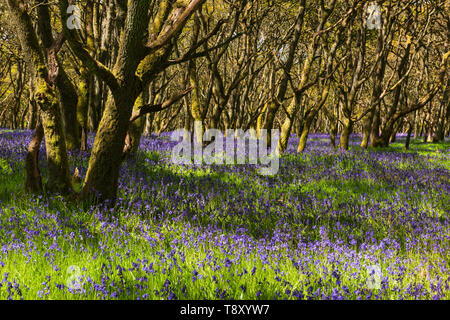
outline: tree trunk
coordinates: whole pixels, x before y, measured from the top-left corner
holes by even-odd
[[[79,149],[80,147],[79,128],[77,120],[77,99],[78,101],[77,93],[73,85],[70,81],[67,75],[62,68],[61,70],[60,68],[58,77],[56,83],[58,90],[59,99],[64,121],[64,129],[66,141],[66,146],[68,150],[72,150]]]
[[[94,197],[103,202],[108,199],[115,200],[118,187],[119,170],[121,165],[125,139],[132,110],[130,106],[130,101],[136,100],[130,93],[130,89],[126,88],[117,93],[114,98],[110,95],[107,102],[105,110],[102,117],[92,151],[82,193],[83,198],[94,192]]]
[[[286,110],[287,112],[286,118],[282,126],[281,130],[280,139],[278,144],[278,148],[279,152],[284,152],[287,148],[290,135],[294,121],[294,118],[296,115],[298,107],[298,104],[295,98],[293,98],[290,104]]]
[[[45,137],[49,177],[47,184],[47,190],[54,192],[68,193],[71,188],[71,182],[69,174],[69,167],[63,126],[58,98],[53,86],[58,74],[58,62],[56,58],[56,49],[48,52],[48,57],[45,59],[40,49],[38,39],[30,17],[26,11],[26,7],[23,1],[12,0],[8,0],[8,3],[13,21],[19,39],[26,56],[26,60],[35,74],[35,100],[41,111],[41,119]],[[47,60],[50,67],[45,64]]]
[[[339,143],[340,148],[344,150],[348,150],[349,148],[349,137],[352,132],[353,128],[353,121],[347,118],[345,118],[343,122],[343,128],[341,134],[340,141],[340,145]]]
[[[80,131],[79,135],[81,139],[81,151],[84,152],[87,150],[88,119],[89,101],[89,80],[90,76],[87,70],[83,67],[82,72],[78,86],[78,92],[77,115],[77,120],[79,127],[79,131]]]
[[[44,133],[42,125],[39,120],[39,122],[33,135],[33,137],[28,147],[25,164],[26,166],[26,177],[25,188],[27,192],[33,193],[42,191],[42,181],[41,174],[39,168],[38,162],[40,146],[44,137]]]
[[[29,91],[28,106],[29,118],[27,128],[28,130],[32,130],[36,128],[37,126],[38,113],[38,109],[36,103],[34,99],[34,79],[30,79],[29,86]]]
[[[59,104],[56,96],[51,90],[46,83],[41,81],[37,86],[36,99],[38,105],[42,111],[41,114],[42,123],[45,135],[45,143],[46,147],[49,177],[46,187],[50,192],[55,192],[68,193],[71,189],[71,181],[69,171],[69,166],[64,132]]]
[[[450,114],[450,103],[449,98],[450,92],[450,81],[448,78],[446,84],[443,88],[441,103],[440,109],[441,109],[440,117],[438,119],[438,124],[436,132],[435,141],[436,142],[443,141],[445,137],[445,126],[448,121]]]
[[[413,125],[410,123],[408,128],[407,135],[405,143],[405,149],[407,150],[409,149],[411,137],[413,129]]]
[[[304,123],[302,131],[300,138],[299,144],[297,149],[297,153],[302,153],[306,147],[308,137],[310,129],[311,124],[313,119],[314,119],[314,116],[310,115],[308,115]]]
[[[144,117],[140,117],[129,124],[129,126],[125,141],[125,146],[123,152],[124,157],[130,155],[134,155],[138,151],[142,134],[144,129],[145,119]],[[148,103],[148,88],[143,90],[143,91],[136,100],[134,104],[133,111],[137,111],[143,106]]]

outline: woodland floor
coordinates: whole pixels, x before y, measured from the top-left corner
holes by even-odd
[[[403,151],[404,136],[387,149],[359,149],[360,136],[353,134],[349,153],[330,148],[327,135],[312,134],[305,153],[295,155],[298,138],[292,138],[288,152],[280,161],[280,172],[273,177],[259,176],[255,165],[176,166],[170,162],[170,152],[175,143],[165,134],[159,137],[143,138],[140,151],[134,159],[127,160],[122,166],[117,205],[113,209],[91,205],[88,201],[73,203],[58,195],[28,195],[23,192],[25,151],[32,132],[0,130],[0,299],[331,299],[450,299],[450,142],[428,145],[413,139],[410,151]],[[86,174],[88,154],[71,153],[71,171],[78,167],[82,177]],[[41,151],[41,169],[45,178],[45,150]]]

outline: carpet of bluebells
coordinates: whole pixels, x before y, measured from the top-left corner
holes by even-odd
[[[258,165],[234,165],[192,166],[171,164],[171,151],[176,142],[171,142],[169,134],[143,138],[137,157],[126,160],[121,169],[117,204],[113,207],[70,200],[55,194],[31,195],[24,193],[24,157],[32,132],[0,130],[0,299],[450,299],[450,143],[424,144],[414,140],[410,151],[402,151],[402,137],[388,149],[362,151],[359,147],[360,135],[351,136],[351,151],[344,152],[330,148],[327,135],[313,134],[305,152],[300,155],[295,154],[298,138],[291,138],[288,152],[280,160],[280,172],[272,177],[258,175]],[[77,167],[83,177],[86,172],[89,154],[70,154],[72,173]],[[46,176],[45,151],[44,145],[39,156],[42,175]]]

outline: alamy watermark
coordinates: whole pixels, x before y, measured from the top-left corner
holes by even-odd
[[[381,278],[382,274],[380,266],[376,265],[372,265],[367,267],[368,276],[367,283],[367,288],[371,290],[377,289],[377,290],[381,289]]]
[[[367,28],[370,30],[377,29],[381,29],[381,9],[379,5],[375,2],[371,2],[367,8]],[[80,8],[76,5],[70,5],[67,9],[67,13],[71,15],[69,17],[67,20],[67,26],[69,30],[77,29],[77,30],[81,29],[81,12]]]
[[[70,276],[67,278],[66,285],[67,287],[73,290],[79,290],[82,288],[81,281],[81,269],[76,265],[72,265],[68,267],[66,273]]]
[[[75,29],[80,30],[81,28],[81,9],[76,5],[70,5],[67,9],[67,13],[71,15],[67,18],[67,27],[70,31]]]
[[[194,138],[191,132],[184,129],[174,131],[171,136],[171,142],[180,141],[172,150],[172,163],[177,164],[191,165],[194,164],[199,165],[203,164],[232,165],[237,164],[242,165],[247,163],[256,165],[267,166],[259,169],[260,174],[268,176],[277,175],[279,168],[279,156],[277,149],[280,134],[278,130],[271,130],[271,139],[270,154],[267,144],[267,130],[261,129],[259,137],[257,137],[255,129],[250,129],[245,132],[241,129],[235,130],[227,129],[224,135],[220,130],[214,129],[208,129],[202,134],[197,128],[201,127],[201,123],[195,123]],[[204,142],[211,142],[206,147],[202,146]]]
[[[375,2],[373,2],[368,6],[367,11],[367,16],[368,14],[367,21],[367,28],[370,30],[377,29],[381,29],[381,9],[379,5]]]

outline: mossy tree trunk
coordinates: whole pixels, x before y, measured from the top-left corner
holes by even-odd
[[[188,69],[189,81],[190,85],[193,89],[191,93],[191,103],[190,114],[192,115],[194,122],[195,139],[195,143],[202,145],[203,141],[203,134],[204,130],[203,126],[204,122],[204,113],[200,104],[198,81],[197,75],[196,64],[194,60],[189,62]],[[216,128],[217,124],[215,121],[216,118],[213,117],[213,121],[211,124],[211,128]]]
[[[123,23],[118,53],[115,64],[114,69],[110,70],[99,61],[92,56],[75,31],[68,29],[66,23],[68,16],[66,10],[69,4],[67,0],[59,0],[61,21],[64,29],[64,33],[73,51],[86,67],[104,81],[108,86],[111,92],[101,119],[89,161],[89,165],[81,195],[85,197],[94,194],[99,201],[115,200],[118,187],[119,171],[121,165],[125,139],[129,126],[133,108],[136,100],[141,94],[147,84],[154,80],[156,76],[166,68],[165,64],[173,48],[173,40],[176,39],[190,17],[206,0],[182,1],[162,1],[159,9],[164,11],[162,17],[167,18],[167,12],[171,13],[169,20],[157,34],[152,34],[152,28],[149,29],[149,8],[150,2],[146,0],[138,0],[128,1],[126,8],[126,17]],[[169,9],[162,9],[166,4]]]
[[[36,129],[37,125],[38,115],[38,111],[36,103],[34,97],[34,85],[35,81],[33,77],[33,75],[30,76],[28,91],[28,121],[27,129],[30,130]]]
[[[144,129],[145,119],[144,117],[140,117],[130,123],[127,134],[126,135],[125,144],[123,152],[124,157],[128,155],[134,155],[138,151],[142,134]],[[133,113],[138,112],[140,108],[147,104],[149,97],[148,90],[148,86],[138,97],[135,102],[133,108]]]
[[[103,201],[107,199],[115,199],[118,186],[119,171],[122,160],[122,156],[125,138],[127,131],[132,108],[129,102],[135,100],[135,97],[131,96],[129,92],[124,91],[115,94],[115,97],[109,96],[99,127],[90,158],[89,165],[83,190],[83,196],[87,196],[92,192],[96,193],[94,195],[98,200]]]
[[[47,153],[47,157],[49,177],[46,187],[50,192],[56,192],[67,193],[71,191],[71,181],[69,173],[69,166],[64,131],[58,98],[45,81],[40,80],[36,93],[36,101],[41,111],[41,117],[45,135],[45,142]]]
[[[312,123],[317,113],[313,111],[311,114],[308,114],[304,121],[304,124],[303,124],[299,142],[297,150],[297,153],[301,153],[305,150],[310,129]]]
[[[37,36],[30,17],[27,12],[27,8],[25,4],[22,0],[9,0],[7,1],[12,20],[22,47],[26,55],[27,62],[34,71],[35,77],[35,100],[41,112],[41,117],[45,138],[49,177],[48,175],[47,190],[54,192],[67,193],[71,188],[71,183],[69,173],[69,167],[63,126],[60,107],[55,87],[55,83],[58,76],[58,63],[56,58],[56,54],[62,44],[63,37],[59,37],[57,41],[48,51],[47,59],[44,57],[40,49]]]
[[[353,121],[349,118],[351,117],[345,117],[343,121],[343,127],[340,138],[340,142],[339,144],[340,148],[344,150],[348,150],[349,146],[349,137],[353,130]]]
[[[286,119],[285,119],[281,128],[280,138],[278,144],[278,152],[284,152],[287,148],[288,142],[292,129],[293,124],[297,113],[299,104],[301,103],[296,101],[297,98],[292,98],[291,102],[287,108],[286,109]]]
[[[55,83],[62,112],[63,118],[64,131],[66,140],[66,146],[68,150],[80,149],[80,140],[78,134],[77,111],[77,93],[74,86],[65,71],[63,66],[59,61],[55,61],[57,65],[58,71]],[[38,19],[37,28],[39,37],[45,50],[50,50],[55,42],[52,32],[50,9],[45,0],[37,0],[38,8],[37,6]]]

